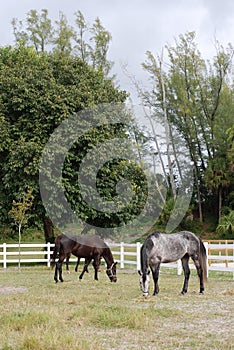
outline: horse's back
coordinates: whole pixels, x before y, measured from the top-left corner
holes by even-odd
[[[149,235],[144,243],[145,247],[148,252],[148,256],[153,259],[157,259],[161,262],[172,262],[182,258],[186,254],[192,255],[198,250],[199,246],[199,239],[196,235],[191,232],[187,231],[183,231],[179,232],[170,234],[166,234],[158,232],[154,232]]]
[[[71,252],[74,255],[78,257],[93,257],[98,255],[102,255],[104,250],[109,249],[105,242],[98,236],[96,235],[85,236],[67,235],[62,235],[60,239],[60,243],[62,248],[65,253]]]

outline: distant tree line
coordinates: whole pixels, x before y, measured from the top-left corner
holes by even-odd
[[[151,91],[143,91],[139,89],[143,102],[155,111],[155,115],[168,123],[168,129],[174,126],[181,136],[190,154],[194,170],[194,193],[192,199],[191,208],[202,223],[208,216],[212,216],[216,225],[220,223],[221,217],[225,216],[233,227],[234,191],[233,153],[234,107],[234,97],[232,69],[234,49],[230,43],[226,49],[216,41],[216,54],[212,61],[205,61],[202,57],[195,40],[195,32],[189,32],[178,37],[173,46],[166,46],[161,53],[155,56],[151,52],[147,52],[147,59],[143,64],[143,68],[150,76],[152,87]],[[172,185],[175,179],[170,177]],[[234,230],[226,230],[231,234]]]

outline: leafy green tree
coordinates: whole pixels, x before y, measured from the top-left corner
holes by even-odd
[[[108,76],[114,63],[107,59],[109,47],[111,40],[111,35],[109,31],[105,29],[98,17],[97,17],[92,25],[89,26],[80,10],[75,13],[75,27],[69,25],[66,17],[61,11],[59,14],[59,19],[53,24],[48,15],[48,9],[42,9],[40,14],[35,10],[29,11],[25,21],[19,20],[15,18],[12,20],[13,32],[17,43],[21,42],[34,47],[37,53],[41,53],[47,51],[54,51],[60,54],[73,55],[77,55],[96,70],[100,70],[104,72],[105,76]]]
[[[22,198],[18,201],[13,200],[12,207],[13,208],[9,211],[9,215],[13,218],[15,224],[18,228],[18,246],[19,260],[18,265],[20,271],[21,257],[20,255],[21,251],[21,232],[23,227],[27,224],[29,214],[27,213],[31,207],[33,203],[34,197],[30,188],[29,190],[23,194]]]
[[[69,25],[66,17],[61,11],[59,15],[59,20],[55,21],[56,28],[54,30],[54,37],[52,41],[52,42],[54,46],[54,51],[64,55],[70,55],[72,52],[72,41],[74,40],[75,36],[74,28],[70,25]]]
[[[54,234],[52,224],[47,216],[41,201],[38,179],[39,165],[42,151],[50,136],[63,120],[89,106],[104,103],[125,101],[126,93],[116,89],[110,79],[105,79],[102,71],[97,72],[77,57],[62,56],[56,53],[44,53],[39,55],[33,48],[20,44],[17,48],[7,47],[0,49],[0,96],[2,117],[1,122],[5,129],[6,139],[1,145],[0,151],[1,163],[1,200],[5,200],[1,206],[2,210],[0,214],[3,222],[9,221],[7,213],[10,209],[12,201],[20,196],[26,188],[32,188],[34,195],[33,212],[35,213],[34,222],[41,222],[44,227],[46,241],[53,241]],[[80,150],[77,150],[77,158]],[[81,150],[84,145],[80,144]]]
[[[52,42],[53,34],[53,30],[51,21],[48,16],[48,10],[42,9],[40,14],[35,10],[30,10],[27,15],[26,22],[26,29],[22,30],[23,22],[16,19],[12,19],[13,30],[16,40],[17,41],[21,41],[26,42],[27,45],[33,45],[38,53],[46,51],[46,46]]]

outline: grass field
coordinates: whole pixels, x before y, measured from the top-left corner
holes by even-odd
[[[234,283],[231,275],[212,275],[206,287],[205,296],[198,295],[199,286],[197,277],[192,273],[187,296],[179,296],[184,276],[178,276],[170,270],[162,270],[159,281],[160,293],[156,298],[152,296],[145,298],[141,296],[137,273],[118,273],[118,280],[116,284],[110,283],[104,271],[99,274],[99,281],[93,281],[93,270],[90,266],[90,273],[85,275],[83,280],[79,282],[78,275],[71,266],[72,273],[68,275],[64,272],[65,283],[53,283],[53,271],[47,268],[39,267],[23,267],[20,273],[17,268],[11,267],[6,270],[0,269],[0,350],[64,350],[68,349],[81,350],[108,349],[112,350],[149,349],[155,350],[160,349],[196,349],[229,350],[234,349]]]

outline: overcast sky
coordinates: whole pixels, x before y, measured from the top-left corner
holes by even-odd
[[[229,41],[234,45],[234,0],[228,0],[112,0],[31,0],[1,0],[0,25],[0,45],[14,44],[11,23],[12,18],[25,19],[27,13],[32,9],[40,10],[44,8],[48,9],[50,18],[57,19],[61,10],[66,16],[71,25],[74,20],[74,12],[81,10],[87,22],[92,23],[98,16],[105,28],[110,31],[112,38],[109,54],[109,58],[115,62],[112,72],[117,74],[117,79],[122,89],[133,91],[129,78],[122,72],[121,65],[128,65],[128,72],[144,83],[148,80],[147,74],[141,69],[141,64],[146,58],[145,54],[148,49],[155,54],[160,53],[163,45],[174,43],[174,38],[188,31],[195,31],[197,35],[197,42],[204,58],[211,58],[214,53],[214,40],[215,36],[225,47]]]

